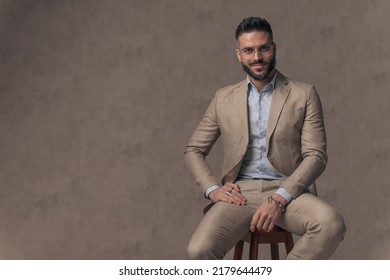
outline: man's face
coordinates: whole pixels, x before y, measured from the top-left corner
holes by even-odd
[[[236,54],[239,61],[241,62],[243,69],[249,76],[258,81],[262,81],[267,79],[275,67],[276,63],[276,45],[272,41],[268,33],[263,31],[255,31],[247,33],[242,33],[238,39],[238,47],[236,50]]]

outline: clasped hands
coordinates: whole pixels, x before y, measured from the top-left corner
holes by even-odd
[[[255,232],[257,228],[257,230],[262,230],[268,232],[272,230],[274,226],[278,221],[281,214],[281,210],[272,200],[272,204],[265,200],[257,209],[252,218],[250,229],[251,232]],[[226,183],[226,184],[210,193],[209,197],[214,203],[221,202],[236,204],[240,206],[246,204],[247,199],[241,194],[239,185],[234,183]],[[283,204],[286,202],[284,198],[276,194],[272,196]]]

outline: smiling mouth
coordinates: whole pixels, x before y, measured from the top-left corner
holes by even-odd
[[[248,65],[252,66],[257,67],[262,67],[266,66],[267,63],[251,63]]]
[[[255,64],[251,66],[253,69],[254,67],[254,69],[259,71],[260,70],[264,70],[266,66],[263,64]]]

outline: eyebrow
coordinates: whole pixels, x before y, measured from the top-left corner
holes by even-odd
[[[271,45],[274,43],[270,42],[266,42],[268,43],[265,43],[259,46],[250,46],[241,48],[240,50],[249,49],[259,48],[264,46],[267,45]]]

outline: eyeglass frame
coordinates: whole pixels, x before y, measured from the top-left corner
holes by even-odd
[[[272,56],[270,55],[274,54],[275,44],[274,42],[268,42],[270,43],[266,43],[254,48],[250,47],[245,47],[241,49],[237,49],[240,54],[247,59],[250,59],[254,57],[256,52],[262,56],[266,55],[268,56]],[[270,50],[261,50],[261,48],[263,48],[266,46],[270,46]],[[247,51],[252,51],[252,53],[244,53],[243,55],[243,51]],[[270,53],[266,53],[269,51],[270,51]]]

